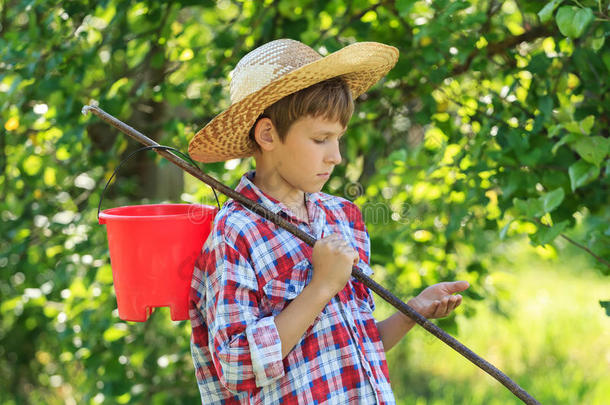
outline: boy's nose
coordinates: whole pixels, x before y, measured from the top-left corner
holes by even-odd
[[[341,163],[342,159],[338,141],[331,146],[331,148],[329,152],[328,151],[327,159],[326,159],[328,163],[332,163],[333,165],[337,165]]]

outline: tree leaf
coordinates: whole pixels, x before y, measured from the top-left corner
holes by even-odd
[[[507,237],[506,236],[511,224],[516,220],[518,219],[516,218],[512,219],[501,229],[499,236],[500,239],[503,240]]]
[[[551,150],[553,154],[556,154],[557,149],[564,144],[568,143],[569,144],[578,140],[580,136],[576,134],[572,133],[571,133],[564,136],[557,142],[555,144]]]
[[[563,1],[564,0],[552,0],[543,7],[538,13],[541,22],[544,23],[550,20],[554,11]]]
[[[598,52],[603,46],[605,41],[605,37],[603,36],[601,37],[592,39],[591,44],[591,48],[596,52]]]
[[[393,163],[398,162],[404,163],[406,161],[407,157],[407,153],[405,149],[398,149],[392,152],[391,152],[389,156],[388,157],[388,161]]]
[[[543,201],[537,198],[530,198],[524,201],[517,198],[513,198],[513,204],[516,210],[521,214],[527,217],[538,217],[543,216],[545,212],[543,206]]]
[[[28,175],[33,176],[37,174],[40,170],[42,166],[42,160],[39,156],[35,155],[30,155],[24,160],[23,165],[24,170]]]
[[[523,200],[516,198],[514,198],[513,201],[513,205],[517,212],[523,215],[526,215],[527,211],[527,203]]]
[[[528,206],[527,215],[531,217],[539,217],[543,215],[544,215],[544,210],[542,201],[541,200],[532,198],[527,200]]]
[[[538,231],[530,235],[530,239],[537,245],[544,245],[550,243],[566,228],[570,221],[566,220],[552,226],[540,225],[538,227]]]
[[[564,198],[565,194],[563,189],[561,187],[547,193],[541,197],[543,205],[544,211],[546,213],[550,212],[560,205]]]
[[[575,34],[576,32],[575,38],[580,37],[585,31],[589,25],[594,19],[594,15],[592,9],[588,8],[580,8],[576,13],[574,17],[573,24],[575,27]]]
[[[594,38],[590,38],[590,46],[593,51],[597,53],[603,46],[605,42],[605,36],[603,28],[601,26],[596,29]]]
[[[601,307],[604,308],[607,316],[610,316],[610,301],[602,301],[600,300],[599,302]]]
[[[562,6],[557,12],[555,17],[557,25],[560,31],[564,36],[569,37],[574,37],[575,32],[574,27],[572,21],[576,12],[578,8],[574,6]]]
[[[589,8],[580,8],[573,6],[565,6],[558,9],[556,16],[556,22],[561,33],[565,36],[572,38],[577,38],[581,36],[589,25],[594,19],[593,11]]]
[[[552,97],[548,96],[544,96],[539,99],[538,104],[540,110],[545,117],[546,118],[550,117],[552,112],[553,106],[553,101]]]
[[[414,0],[396,0],[395,4],[400,16],[404,18],[404,17],[409,16],[408,15],[416,1]]]
[[[569,174],[572,191],[574,191],[578,188],[586,184],[594,179],[598,176],[600,170],[595,166],[588,163],[582,160],[576,162],[570,166],[568,172]]]
[[[116,341],[117,340],[127,335],[128,331],[124,325],[125,324],[115,324],[109,328],[104,331],[103,336],[104,340],[110,342]]]
[[[584,132],[588,134],[589,133],[590,133],[593,126],[595,122],[595,118],[593,115],[589,115],[584,119],[580,121],[581,126]]]
[[[574,150],[586,161],[593,164],[597,167],[599,167],[601,163],[608,153],[608,150],[610,146],[610,140],[601,136],[595,136],[591,137],[581,137],[571,145]]]
[[[589,135],[593,126],[595,122],[595,119],[593,115],[589,115],[584,119],[580,121],[573,121],[564,123],[565,128],[569,131],[573,133],[584,135]]]

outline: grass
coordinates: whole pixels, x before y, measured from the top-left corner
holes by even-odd
[[[477,302],[464,301],[464,306],[474,306],[477,314],[470,318],[458,317],[458,340],[503,371],[543,404],[607,404],[610,397],[610,317],[606,316],[598,301],[610,298],[610,278],[597,274],[585,257],[564,252],[552,260],[542,258],[533,247],[524,242],[505,246],[504,256],[510,258],[487,281],[508,292],[507,297],[501,300],[501,312],[493,310],[485,301]],[[421,328],[417,327],[398,346],[388,353],[388,361],[393,389],[399,404],[433,405],[440,404],[519,404],[523,403],[498,382]]]

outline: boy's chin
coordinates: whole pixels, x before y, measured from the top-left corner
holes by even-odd
[[[323,183],[319,185],[312,185],[301,190],[307,193],[316,193],[321,191],[325,183]]]
[[[319,186],[313,186],[307,189],[308,190],[303,190],[304,192],[309,193],[318,193],[323,190],[322,189],[326,183],[323,184]]]

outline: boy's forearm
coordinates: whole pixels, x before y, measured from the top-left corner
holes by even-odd
[[[275,317],[274,321],[280,337],[282,350],[282,358],[285,358],[287,354],[291,351],[301,338],[310,325],[312,325],[316,318],[322,311],[332,297],[330,293],[319,287],[310,283],[286,308]]]
[[[400,312],[398,311],[391,316],[381,322],[377,322],[377,326],[384,348],[386,352],[396,345],[404,335],[412,329],[415,324],[415,322]]]

